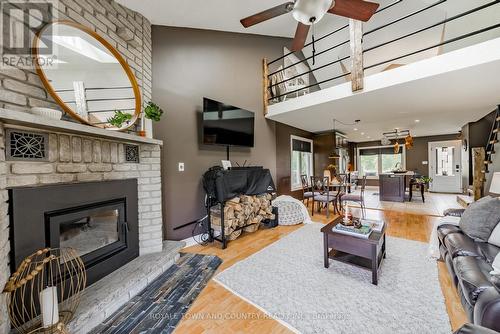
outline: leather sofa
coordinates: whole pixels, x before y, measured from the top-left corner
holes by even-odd
[[[457,330],[454,334],[498,334],[498,332],[482,327],[471,324],[466,324]]]
[[[476,325],[485,327],[500,332],[500,277],[489,275],[493,269],[491,265],[496,255],[500,252],[500,248],[485,242],[476,242],[463,233],[460,228],[454,225],[445,224],[438,227],[438,235],[440,246],[441,259],[445,262],[450,275],[454,284],[457,289],[461,299],[461,302],[468,316],[470,322]]]

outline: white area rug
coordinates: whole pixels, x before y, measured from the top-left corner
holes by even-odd
[[[294,331],[304,333],[430,333],[434,334],[451,333],[451,329],[438,279],[437,263],[428,257],[428,245],[424,243],[387,237],[387,257],[382,265],[377,286],[371,284],[371,272],[332,260],[329,269],[323,267],[323,238],[320,228],[325,225],[315,223],[303,227],[242,261],[237,263],[216,276],[215,280],[226,288],[270,315]]]

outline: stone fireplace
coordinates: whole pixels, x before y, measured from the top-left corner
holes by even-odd
[[[47,247],[71,246],[77,249],[88,266],[89,285],[95,282],[138,256],[160,252],[163,248],[160,159],[162,141],[90,127],[75,123],[50,119],[0,108],[0,285],[3,287],[10,274],[24,257],[37,249]],[[0,306],[0,318],[7,319],[5,295],[1,295]],[[149,280],[160,272],[151,273],[145,270]],[[0,328],[0,333],[7,333],[7,324]],[[108,311],[121,306],[117,304],[112,307],[106,307]],[[129,291],[138,287],[128,286]],[[160,269],[167,269],[165,264]]]

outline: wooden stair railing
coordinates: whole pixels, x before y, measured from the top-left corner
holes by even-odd
[[[484,173],[489,173],[489,166],[493,161],[493,156],[495,153],[495,144],[499,143],[500,120],[500,104],[497,108],[496,114],[493,122],[492,127],[488,141],[486,145],[486,155],[484,163]]]

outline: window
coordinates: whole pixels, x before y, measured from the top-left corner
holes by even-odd
[[[454,176],[453,167],[454,147],[438,147],[435,149],[436,157],[436,176]]]
[[[385,146],[383,147],[376,147],[358,148],[358,169],[361,176],[366,176],[369,178],[377,178],[382,173],[387,173],[399,167],[405,168],[404,158],[405,154],[404,147],[396,155],[392,146]]]
[[[302,188],[301,175],[307,175],[308,181],[313,174],[313,141],[311,140],[295,136],[291,136],[291,191],[297,190]]]

